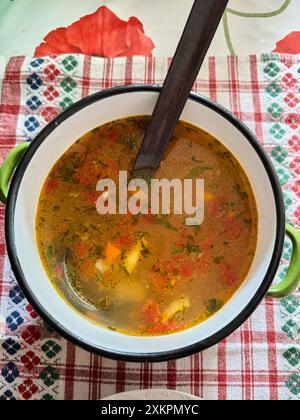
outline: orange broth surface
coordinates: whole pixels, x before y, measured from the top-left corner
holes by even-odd
[[[245,172],[232,154],[217,140],[209,134],[183,121],[179,122],[160,167],[154,177],[160,179],[205,179],[205,218],[201,226],[185,226],[186,215],[130,215],[99,215],[96,210],[96,202],[100,194],[96,189],[97,182],[108,177],[118,183],[119,171],[131,171],[149,119],[144,115],[111,122],[89,132],[72,145],[56,163],[49,174],[41,192],[36,219],[37,241],[42,262],[54,286],[64,280],[64,261],[67,250],[73,256],[68,265],[68,274],[77,293],[96,310],[84,310],[84,315],[100,325],[126,334],[145,336],[168,334],[189,328],[204,321],[222,308],[244,281],[251,267],[256,250],[258,233],[258,217],[255,198]]]

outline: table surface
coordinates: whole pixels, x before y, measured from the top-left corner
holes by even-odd
[[[174,52],[193,1],[194,0],[149,0],[90,0],[86,1],[78,0],[45,0],[41,1],[31,0],[0,0],[0,54],[8,58],[14,55],[32,55],[35,48],[42,40],[46,34],[57,27],[69,25],[83,16],[93,12],[103,5],[109,6],[120,18],[127,20],[130,16],[136,16],[144,25],[146,33],[151,37],[156,46],[154,56],[172,56]],[[293,31],[300,31],[299,12],[299,0],[230,0],[229,4],[230,10],[228,14],[228,31],[224,31],[224,21],[220,26],[208,55],[226,55],[231,52],[241,55],[271,52],[275,47],[277,42]],[[300,53],[300,40],[297,41]],[[290,48],[287,42],[286,49]]]
[[[3,228],[4,208],[0,208],[0,399],[98,399],[120,391],[145,388],[166,388],[186,391],[205,398],[222,399],[300,399],[300,292],[280,301],[265,299],[251,318],[227,340],[201,354],[168,363],[140,364],[117,362],[92,355],[72,345],[45,325],[28,303],[13,276],[6,254]],[[38,131],[59,112],[83,96],[116,84],[162,82],[167,70],[167,57],[173,54],[193,0],[143,0],[42,0],[0,0],[0,157],[1,162],[14,144],[34,138]],[[279,48],[282,53],[300,53],[299,33],[300,29],[299,16],[299,0],[231,0],[225,22],[221,24],[205,63],[194,88],[229,109],[245,122],[256,135],[272,158],[283,188],[288,220],[300,228],[300,69],[299,57],[258,55],[271,52],[280,39]],[[49,32],[58,27],[70,25],[84,15],[94,12],[102,5],[108,6],[121,18],[126,20],[132,15],[138,17],[156,46],[153,53],[157,58],[116,59],[112,62],[101,58],[72,55],[35,60],[31,58],[35,49]],[[291,243],[286,241],[281,265],[277,278],[283,279],[291,252]],[[5,68],[8,58],[18,55],[28,56],[11,59]],[[228,57],[228,52],[238,56]]]
[[[90,354],[66,341],[44,324],[26,300],[12,273],[5,251],[5,242],[3,230],[4,208],[0,207],[0,399],[98,399],[123,391],[148,388],[177,389],[208,399],[300,399],[300,305],[299,292],[283,300],[264,299],[251,318],[223,342],[204,352],[177,361],[149,364],[117,362]],[[210,58],[204,64],[194,89],[225,106],[243,120],[256,135],[272,158],[282,184],[289,222],[300,228],[300,137],[299,132],[300,92],[300,62],[298,57],[265,56]],[[0,161],[15,144],[32,138],[59,112],[82,97],[108,87],[130,83],[161,83],[167,71],[168,60],[143,58],[107,60],[88,56],[70,55],[38,59],[20,57],[10,60],[5,72],[0,109]],[[277,278],[282,279],[286,272],[287,262],[291,254],[291,243],[286,241],[281,265]]]

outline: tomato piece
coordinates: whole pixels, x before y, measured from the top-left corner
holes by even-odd
[[[193,276],[195,269],[195,268],[192,263],[184,263],[179,269],[181,277],[185,279],[191,278]]]
[[[154,287],[157,292],[163,292],[167,287],[169,281],[168,277],[164,277],[162,274],[158,273],[152,271],[150,275],[151,275],[151,280]]]
[[[224,217],[223,225],[225,230],[225,234],[230,238],[231,237],[237,238],[241,235],[242,231],[242,228],[240,222],[237,218],[227,217],[225,219]]]
[[[225,263],[224,263],[220,265],[221,279],[229,286],[233,286],[237,281],[238,280],[238,276],[237,275],[229,265]]]
[[[82,185],[86,186],[90,186],[92,185],[95,187],[97,183],[101,178],[99,174],[99,168],[98,168],[94,165],[89,164],[85,164],[81,166],[81,167],[77,169],[76,173],[76,177]]]
[[[144,305],[142,311],[144,316],[149,323],[157,323],[159,320],[161,316],[159,307],[157,303],[153,300],[149,299]]]
[[[89,244],[81,242],[78,242],[73,244],[73,249],[76,254],[79,258],[84,258],[88,256],[91,248]]]
[[[128,235],[122,235],[124,236],[120,236],[116,241],[116,245],[120,247],[123,247],[131,245],[134,241],[134,238],[132,236]]]
[[[148,333],[151,334],[165,334],[173,331],[185,329],[186,327],[184,323],[179,323],[173,320],[171,320],[164,323],[160,322],[159,321],[156,325],[152,326],[148,329]]]
[[[45,193],[48,194],[52,194],[56,189],[59,184],[59,180],[51,178],[50,178],[46,181],[45,186]]]

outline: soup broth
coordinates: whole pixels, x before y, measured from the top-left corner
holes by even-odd
[[[247,176],[238,161],[221,143],[209,134],[183,121],[179,122],[160,167],[154,177],[160,179],[205,179],[205,221],[199,226],[186,226],[185,221],[186,215],[118,214],[99,215],[96,210],[96,203],[100,193],[95,190],[99,179],[111,178],[118,185],[119,171],[131,171],[149,119],[145,116],[137,116],[112,122],[95,129],[82,137],[57,161],[49,174],[41,192],[36,219],[37,241],[41,258],[48,275],[55,287],[66,281],[66,264],[68,272],[68,279],[80,297],[92,307],[83,312],[90,320],[108,328],[132,335],[163,335],[186,329],[204,321],[222,308],[246,278],[254,258],[258,232],[258,217],[255,199]]]

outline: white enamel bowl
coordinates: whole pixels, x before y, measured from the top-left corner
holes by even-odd
[[[259,304],[267,292],[276,273],[282,252],[285,230],[285,220],[282,193],[274,169],[265,153],[249,130],[239,121],[224,109],[209,100],[196,95],[191,95],[183,111],[182,119],[202,128],[217,138],[231,151],[241,164],[248,175],[256,197],[259,215],[259,239],[257,251],[251,271],[239,289],[228,303],[217,313],[205,322],[187,330],[166,336],[152,337],[134,337],[121,334],[95,325],[80,315],[59,296],[47,276],[40,259],[35,234],[35,219],[39,196],[43,183],[54,164],[69,147],[81,136],[96,127],[118,118],[137,115],[151,114],[160,90],[159,86],[132,86],[114,89],[96,94],[79,102],[60,115],[41,132],[27,150],[17,168],[11,183],[7,202],[6,223],[6,235],[9,256],[14,273],[28,299],[41,316],[65,337],[91,351],[112,358],[136,361],[150,361],[165,360],[185,356],[212,346],[230,334],[246,320]]]

